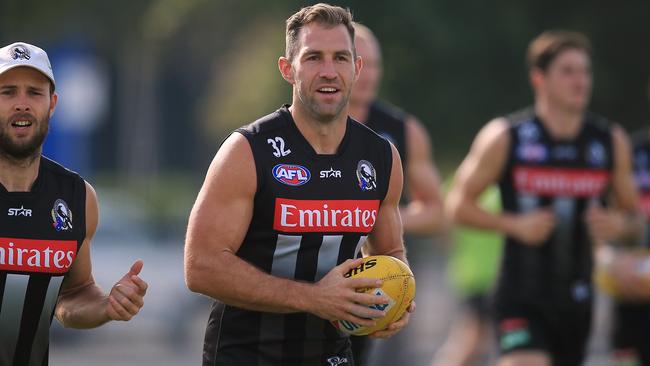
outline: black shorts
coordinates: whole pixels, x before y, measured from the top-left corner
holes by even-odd
[[[477,294],[471,295],[467,297],[462,300],[462,304],[466,310],[470,312],[474,315],[481,321],[487,321],[491,319],[493,312],[493,308],[492,299],[490,294],[484,293],[486,294]]]
[[[612,341],[614,357],[619,359],[632,358],[641,361],[641,365],[650,366],[650,303],[634,304],[617,303],[614,308],[614,322],[612,330]]]
[[[366,336],[350,336],[351,347],[355,364],[355,366],[364,366],[367,364],[373,341],[374,340]]]
[[[499,349],[502,355],[515,351],[523,350],[540,351],[550,354],[553,366],[580,365],[584,358],[590,330],[592,310],[591,304],[569,305],[560,306],[502,302],[495,305],[496,330]]]

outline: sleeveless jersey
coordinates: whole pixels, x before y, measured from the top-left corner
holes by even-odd
[[[262,270],[275,276],[308,282],[317,282],[334,267],[348,259],[356,257],[367,236],[373,229],[379,208],[388,190],[392,161],[390,144],[368,128],[348,118],[345,135],[335,155],[318,155],[297,128],[286,105],[275,112],[236,131],[246,137],[252,149],[256,168],[257,186],[251,223],[237,255]],[[334,359],[349,347],[349,340],[327,321],[307,313],[279,314],[249,311],[215,301],[207,327],[204,349],[204,365],[323,365],[329,359]]]
[[[30,366],[35,365],[47,365],[49,348],[49,330],[61,285],[74,261],[86,234],[85,213],[86,189],[82,177],[42,156],[37,178],[31,192],[9,192],[0,185],[0,214],[3,218],[0,222],[0,365]]]
[[[647,222],[650,222],[650,131],[644,130],[633,135],[633,165],[635,180],[639,190],[640,194],[641,209],[646,218]],[[650,249],[650,230],[646,230],[646,236],[642,242],[643,247]]]
[[[511,237],[507,237],[497,292],[497,300],[506,300],[529,303],[565,304],[588,303],[592,298],[592,245],[583,216],[590,204],[602,204],[610,184],[613,160],[611,131],[607,121],[590,113],[586,114],[580,131],[574,139],[560,140],[552,138],[531,108],[507,117],[511,124],[509,132],[511,141],[508,161],[500,181],[503,209],[507,212],[523,213],[543,208],[551,209],[555,215],[556,226],[549,239],[540,246],[528,246]]]

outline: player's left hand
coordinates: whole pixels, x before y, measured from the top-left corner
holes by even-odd
[[[617,239],[623,231],[625,226],[625,216],[619,212],[606,209],[597,204],[591,204],[588,209],[585,216],[585,220],[587,224],[590,235],[596,240],[609,241]]]
[[[415,301],[412,301],[409,307],[402,317],[398,321],[391,323],[388,327],[383,330],[377,331],[372,333],[368,335],[369,338],[378,339],[378,338],[385,339],[389,338],[401,331],[409,322],[410,318],[410,314],[414,312],[416,308],[416,304]]]
[[[142,307],[144,303],[143,299],[147,290],[148,284],[138,276],[143,266],[143,260],[136,260],[130,269],[128,273],[123,276],[112,288],[108,297],[108,303],[106,311],[108,316],[111,320],[118,320],[127,321],[137,314]]]

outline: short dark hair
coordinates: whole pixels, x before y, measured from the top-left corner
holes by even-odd
[[[529,70],[536,68],[546,72],[549,66],[552,62],[559,54],[568,49],[575,49],[583,51],[591,56],[591,45],[589,39],[584,35],[577,32],[561,30],[553,30],[544,32],[531,41],[528,48],[527,55],[527,63]]]
[[[344,9],[340,7],[323,3],[319,3],[314,5],[303,8],[287,19],[286,24],[286,42],[285,57],[291,61],[297,52],[297,47],[299,32],[302,27],[313,22],[333,27],[340,25],[344,25],[349,33],[353,47],[353,52],[356,56],[356,50],[354,46],[355,33],[353,25],[353,20],[352,15],[349,9]]]

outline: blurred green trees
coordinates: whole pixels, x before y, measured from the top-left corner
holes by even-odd
[[[156,175],[169,171],[188,173],[198,179],[202,176],[220,141],[233,129],[271,111],[290,99],[290,88],[279,75],[275,61],[284,51],[284,20],[294,11],[310,2],[284,0],[268,1],[152,0],[103,2],[68,0],[53,2],[30,0],[2,0],[0,4],[0,39],[4,45],[15,40],[30,41],[47,47],[73,37],[82,37],[94,44],[99,55],[111,64],[113,92],[111,115],[94,135],[97,140],[96,164],[103,170],[129,175],[147,174]],[[650,1],[607,2],[603,1],[469,1],[437,0],[368,1],[352,0],[332,2],[351,8],[357,20],[373,28],[382,44],[386,68],[381,96],[417,115],[430,130],[435,146],[436,161],[450,170],[459,162],[475,133],[490,118],[530,104],[531,98],[524,62],[525,49],[531,38],[549,28],[573,29],[586,33],[593,41],[595,84],[592,109],[621,123],[630,131],[650,123],[648,92],[650,76],[650,30],[647,19],[650,14]],[[128,153],[135,145],[145,147],[139,166]],[[108,136],[109,142],[98,143]]]

